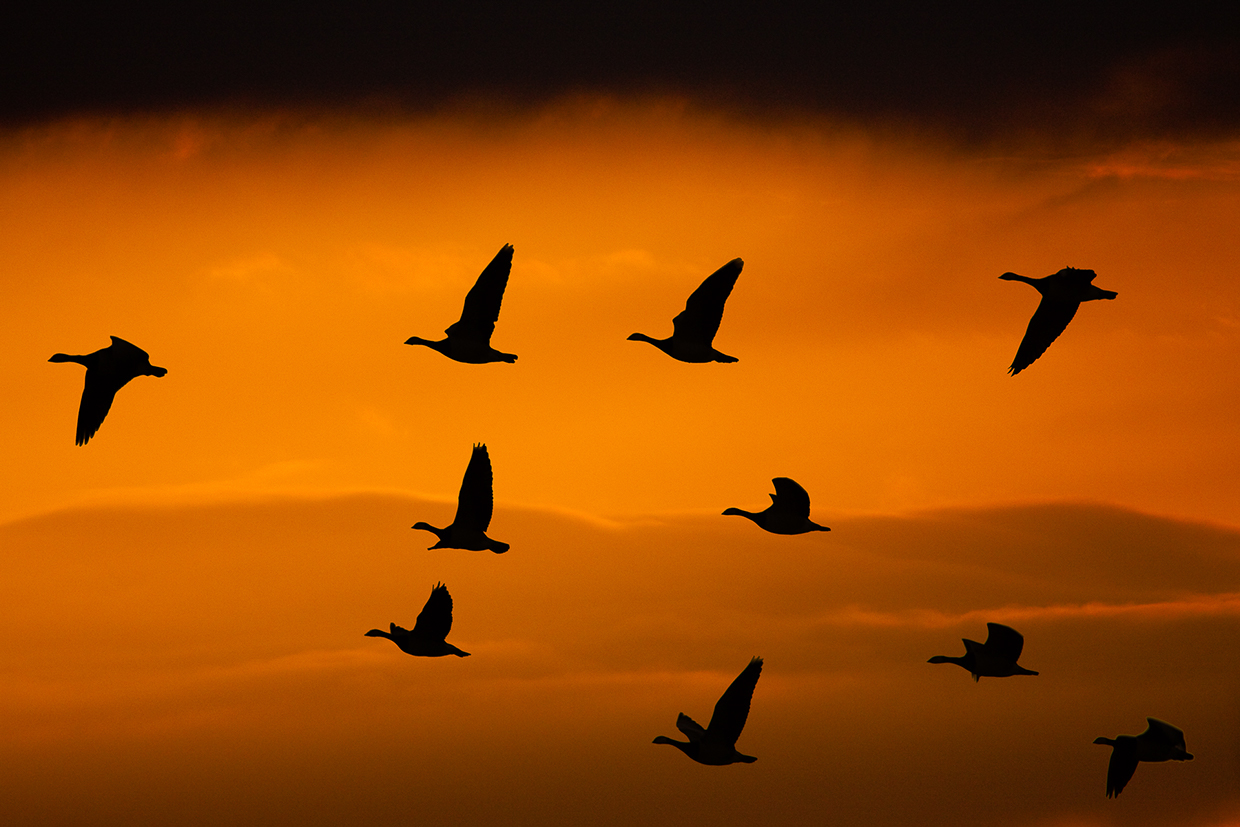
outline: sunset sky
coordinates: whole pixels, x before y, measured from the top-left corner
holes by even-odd
[[[53,10],[10,11],[0,30],[0,269],[5,287],[0,526],[0,821],[17,824],[888,825],[1240,825],[1240,278],[1240,63],[1234,19],[995,11],[904,16],[895,4],[755,16],[731,5],[705,20],[675,7],[531,5],[525,15],[468,4],[424,14],[308,8],[299,19],[192,5],[158,18],[128,12],[60,27]],[[757,763],[707,768],[652,742],[683,712],[704,723],[723,690],[755,654],[766,660],[739,748]],[[403,341],[441,337],[480,271],[506,242],[516,251],[493,346],[519,356],[516,364],[465,365]],[[1065,333],[1020,376],[1006,375],[1039,294],[999,274],[1047,275],[1067,266],[1090,268],[1117,300],[1084,304]],[[144,348],[168,376],[131,381],[89,445],[73,445],[83,369],[46,359],[104,348],[113,334]],[[739,363],[684,365],[627,335],[665,336],[700,280],[736,256],[745,261],[714,345]],[[489,535],[512,545],[507,555],[436,549],[413,522],[449,523],[472,444],[488,445],[497,503]],[[1104,798],[1108,751],[1091,740],[1141,732],[1149,715],[1182,727],[1194,762],[1142,765],[1118,800]],[[451,640],[471,658],[413,659],[365,630],[410,625],[440,580],[456,601]],[[985,637],[988,620],[1020,629],[1032,677],[982,678],[924,661]],[[722,510],[764,508],[777,475],[801,482],[829,533],[776,537]]]

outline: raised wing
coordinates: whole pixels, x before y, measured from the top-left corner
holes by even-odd
[[[1079,306],[1079,302],[1066,302],[1053,300],[1043,297],[1028,326],[1009,371],[1011,375],[1015,375],[1037,360],[1065,329],[1074,316]]]
[[[1186,751],[1186,743],[1183,731],[1177,727],[1166,722],[1147,716],[1147,730],[1139,738],[1155,738],[1169,745]]]
[[[708,346],[712,343],[720,325],[725,304],[743,267],[743,260],[738,258],[729,262],[706,278],[687,300],[685,309],[673,319],[675,338],[699,342]]]
[[[1056,278],[1061,280],[1065,283],[1069,283],[1079,288],[1084,288],[1093,282],[1096,277],[1095,271],[1087,269],[1081,269],[1068,267],[1061,270],[1051,277]]]
[[[692,742],[700,741],[707,731],[704,728],[684,713],[680,713],[677,720],[676,727],[683,734]]]
[[[1117,744],[1113,749],[1108,765],[1107,780],[1107,797],[1111,798],[1119,795],[1133,776],[1138,764],[1138,759],[1135,749]]]
[[[773,482],[776,492],[772,497],[773,504],[776,508],[793,516],[798,516],[808,518],[810,511],[810,497],[803,487],[789,478],[774,478]]]
[[[444,331],[451,337],[461,337],[488,343],[497,321],[511,268],[514,249],[510,244],[503,247],[481,273],[466,297],[460,319]]]
[[[754,657],[747,666],[725,691],[715,706],[707,731],[710,736],[724,744],[733,745],[739,737],[747,720],[753,693],[760,674],[763,663],[762,658]]]
[[[1018,660],[1023,649],[1023,636],[1012,628],[998,623],[987,623],[988,633],[985,646],[993,655],[1014,661]]]
[[[493,482],[491,462],[485,445],[477,444],[474,448],[462,482],[458,497],[458,505],[453,525],[457,527],[485,532],[489,526],[493,512]]]
[[[443,641],[449,632],[452,624],[452,599],[445,585],[440,583],[434,589],[417,618],[413,631],[416,637],[429,641]]]
[[[110,336],[112,344],[111,347],[118,361],[122,359],[133,360],[139,363],[145,362],[149,363],[149,353],[127,341],[115,336]]]

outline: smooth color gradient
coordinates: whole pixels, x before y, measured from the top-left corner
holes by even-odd
[[[382,120],[313,114],[218,111],[144,118],[61,120],[0,135],[0,268],[6,287],[0,378],[10,401],[0,409],[6,496],[0,506],[1,800],[8,824],[504,824],[1219,825],[1240,823],[1240,664],[1240,430],[1240,283],[1235,279],[1240,149],[1235,143],[1140,143],[1081,155],[989,154],[812,121],[776,126],[700,114],[675,99],[578,98],[520,116],[477,113]],[[516,250],[496,334],[517,364],[465,365],[402,342],[453,321],[482,266],[508,241]],[[756,764],[704,768],[650,742],[684,712],[703,715],[753,655],[766,661],[740,745]],[[714,344],[738,363],[686,365],[624,337],[669,321],[704,277],[736,256],[745,260]],[[81,376],[46,359],[105,347],[111,334],[139,343],[169,375],[128,383],[88,446],[73,445]],[[1039,296],[999,274],[1047,275],[1067,266],[1092,269],[1117,300],[1088,303],[1041,358],[1015,378],[1006,373]],[[412,522],[449,523],[472,444],[487,443],[497,503],[489,531],[512,545],[507,554],[433,550]],[[1141,731],[1149,715],[1183,728],[1193,763],[1144,765],[1117,801],[1104,798],[1107,756],[1093,738]],[[453,594],[452,640],[472,658],[415,659],[362,636],[371,627],[412,620],[440,580]],[[925,663],[995,621],[1020,629],[1031,677],[981,680]],[[758,507],[773,477],[803,484],[827,533],[777,537],[719,513],[727,506]]]

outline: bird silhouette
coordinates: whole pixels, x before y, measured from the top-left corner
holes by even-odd
[[[49,358],[49,362],[75,362],[86,367],[85,382],[79,408],[76,433],[76,445],[85,445],[98,430],[109,411],[116,393],[133,378],[144,375],[163,377],[168,371],[164,368],[151,365],[148,354],[136,346],[116,336],[110,336],[112,345],[86,355],[54,354]]]
[[[438,528],[425,522],[418,522],[411,528],[433,532],[438,537],[437,543],[427,549],[452,548],[471,550],[489,550],[497,554],[504,553],[510,548],[509,544],[490,539],[485,533],[489,526],[493,512],[493,486],[491,462],[485,445],[479,444],[474,446],[459,492],[457,509],[452,523],[445,528]]]
[[[725,765],[739,762],[752,763],[757,758],[739,753],[734,747],[746,722],[753,694],[763,663],[761,658],[755,657],[725,691],[716,704],[708,726],[704,729],[685,714],[679,713],[676,728],[688,737],[689,741],[679,741],[663,736],[655,737],[653,744],[672,744],[696,762],[708,765]]]
[[[998,623],[987,623],[988,635],[985,644],[963,638],[967,654],[960,657],[936,656],[929,659],[928,664],[953,663],[969,671],[977,682],[982,676],[993,677],[1004,677],[1016,675],[1036,675],[1040,673],[1018,666],[1017,662],[1023,649],[1024,637],[1012,628]]]
[[[711,345],[720,325],[725,304],[743,267],[743,259],[735,258],[706,278],[688,299],[684,310],[673,319],[674,331],[670,338],[659,340],[638,332],[631,335],[626,340],[648,342],[673,358],[683,362],[696,363],[718,362],[731,363],[739,360],[715,350]]]
[[[777,534],[793,535],[819,531],[830,531],[830,528],[816,524],[809,519],[810,507],[810,498],[804,488],[790,478],[780,477],[772,480],[777,493],[771,494],[772,504],[761,512],[751,512],[731,507],[722,512],[723,515],[739,515],[747,518],[766,531]]]
[[[412,630],[407,630],[391,622],[389,633],[379,629],[368,630],[364,636],[387,638],[392,641],[404,652],[410,655],[424,657],[440,657],[450,655],[465,657],[470,654],[445,641],[446,637],[451,630],[453,601],[445,585],[439,582],[433,589]]]
[[[1193,760],[1193,755],[1187,752],[1183,731],[1178,728],[1156,718],[1147,717],[1148,728],[1138,736],[1121,735],[1114,739],[1103,737],[1096,738],[1093,743],[1108,745],[1113,748],[1108,767],[1107,778],[1107,798],[1117,797],[1123,790],[1135,772],[1140,761],[1153,762]]]
[[[515,363],[517,355],[500,352],[491,347],[490,340],[495,328],[512,264],[514,248],[509,244],[504,246],[482,272],[466,297],[460,319],[445,330],[446,339],[433,341],[414,336],[406,340],[405,344],[427,346],[456,361],[473,364],[500,362]]]
[[[1095,300],[1116,298],[1117,293],[1094,286],[1092,282],[1096,276],[1095,271],[1072,268],[1065,268],[1054,274],[1040,278],[1031,278],[1008,272],[1001,275],[1000,279],[1026,282],[1038,290],[1042,298],[1028,326],[1009,371],[1014,376],[1038,359],[1066,328],[1082,302]]]

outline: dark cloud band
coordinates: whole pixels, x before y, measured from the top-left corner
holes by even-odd
[[[73,114],[121,114],[231,105],[317,107],[379,106],[418,113],[478,98],[521,109],[571,94],[682,95],[701,105],[756,117],[823,116],[871,125],[934,131],[970,143],[1025,137],[1117,138],[1225,135],[1240,127],[1237,12],[1112,14],[1104,10],[1003,4],[716,4],[706,11],[698,4],[553,2],[514,4],[304,4],[276,9],[201,3],[74,9],[32,4],[6,11],[0,33],[0,122],[13,126]]]

